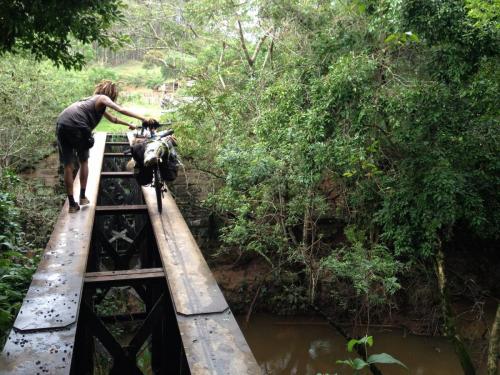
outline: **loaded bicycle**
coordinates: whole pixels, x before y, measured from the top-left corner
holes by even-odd
[[[139,184],[152,186],[155,189],[158,211],[162,213],[162,201],[163,195],[167,190],[166,182],[175,180],[177,176],[177,170],[180,163],[175,149],[176,143],[175,137],[173,136],[174,130],[170,129],[158,132],[158,128],[165,125],[171,125],[171,123],[165,124],[156,123],[151,125],[144,124],[135,131],[136,139],[143,140],[135,143],[131,148],[131,152],[137,166],[136,177]]]

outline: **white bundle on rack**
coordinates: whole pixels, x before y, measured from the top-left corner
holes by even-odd
[[[157,140],[147,143],[144,154],[144,166],[151,166],[156,165],[162,162],[162,158],[164,155],[168,156],[168,147],[163,141]]]

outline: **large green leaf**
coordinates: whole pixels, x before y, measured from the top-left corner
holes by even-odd
[[[378,354],[373,354],[369,356],[367,360],[368,364],[397,364],[402,366],[407,369],[407,367],[401,362],[390,355],[386,353],[382,353]]]
[[[360,370],[369,365],[369,363],[365,362],[363,359],[359,358],[355,358],[354,360],[350,359],[344,360],[337,360],[336,363],[339,364],[343,364],[347,365],[356,370]]]
[[[365,362],[363,359],[359,358],[355,358],[353,361],[353,368],[356,370],[360,370],[367,366],[369,366],[369,363]]]
[[[371,336],[364,336],[363,338],[359,339],[352,339],[348,342],[347,347],[348,352],[352,352],[354,346],[357,345],[367,345],[371,347],[373,344],[373,337]]]
[[[10,313],[7,311],[3,309],[0,309],[0,330],[5,330],[10,326],[12,317]]]

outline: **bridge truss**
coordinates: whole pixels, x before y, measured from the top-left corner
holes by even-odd
[[[0,358],[0,373],[5,374],[157,374],[260,374],[260,369],[240,330],[236,321],[203,257],[172,196],[168,192],[163,199],[163,213],[159,214],[156,207],[156,197],[153,188],[138,186],[131,172],[125,172],[126,158],[123,151],[129,147],[130,139],[123,135],[109,135],[98,133],[89,157],[89,175],[86,193],[91,203],[76,214],[68,214],[67,202],[61,212]],[[75,191],[79,191],[79,179],[75,178]]]

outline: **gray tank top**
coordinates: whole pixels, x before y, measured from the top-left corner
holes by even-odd
[[[61,112],[57,120],[57,124],[62,125],[65,127],[78,128],[84,128],[92,130],[95,128],[101,119],[106,109],[106,106],[100,111],[96,111],[95,104],[100,95],[95,95],[93,96],[74,103]]]

